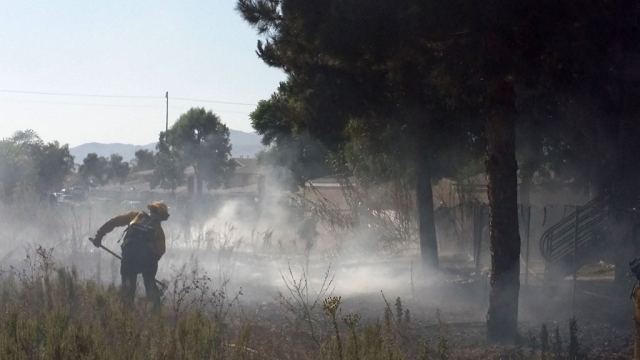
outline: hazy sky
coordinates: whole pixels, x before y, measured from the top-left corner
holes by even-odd
[[[253,104],[268,97],[285,77],[279,70],[268,68],[255,54],[257,35],[234,10],[235,0],[169,1],[1,0],[0,8],[0,139],[9,136],[16,130],[35,129],[45,141],[59,140],[72,146],[87,142],[114,142],[144,144],[156,141],[159,133],[165,126],[165,91],[169,92],[169,124],[192,106],[202,106],[217,113],[231,129],[252,131],[248,115],[255,107],[249,106],[173,100],[172,97]],[[4,90],[53,93],[94,95],[157,96],[157,98],[110,98],[11,93]]]

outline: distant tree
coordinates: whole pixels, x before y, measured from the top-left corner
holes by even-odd
[[[6,198],[11,198],[15,189],[20,183],[24,182],[28,179],[33,178],[33,165],[31,160],[25,152],[21,151],[20,147],[9,140],[2,140],[0,143],[0,182],[3,186],[4,192]]]
[[[159,184],[162,189],[175,191],[175,189],[183,183],[185,179],[184,172],[186,166],[175,152],[167,145],[165,138],[165,132],[160,132],[159,141],[156,147],[158,151],[154,154],[154,175],[153,184]]]
[[[78,171],[81,177],[86,181],[87,181],[92,177],[96,178],[100,185],[104,185],[108,182],[109,178],[109,161],[105,157],[99,156],[95,153],[89,153],[85,159],[83,159],[83,164],[80,166]]]
[[[288,181],[289,185],[294,186],[302,185],[309,180],[329,175],[331,171],[328,161],[328,149],[319,141],[311,136],[307,130],[300,123],[305,121],[304,114],[292,99],[288,99],[283,90],[283,84],[280,91],[267,100],[260,101],[257,107],[250,115],[253,127],[262,137],[262,144],[269,148],[258,155],[259,163],[286,168],[291,172],[289,177],[280,180]]]
[[[202,108],[193,108],[180,116],[176,123],[171,127],[166,135],[166,143],[174,156],[177,156],[182,164],[193,167],[196,175],[198,194],[202,193],[202,188],[205,181],[208,189],[215,189],[227,183],[234,171],[234,167],[230,159],[231,144],[229,138],[230,134],[227,126],[223,124],[217,115]]]
[[[111,154],[108,164],[108,179],[114,179],[118,180],[120,184],[123,184],[130,171],[130,168],[128,162],[123,162],[123,157],[118,154]]]
[[[135,152],[135,157],[136,165],[135,167],[137,171],[143,171],[150,170],[154,168],[154,152],[146,149],[141,149]]]
[[[43,147],[44,143],[37,133],[33,130],[29,129],[25,130],[16,131],[8,140],[12,142],[15,145],[29,152],[33,152],[37,149]]]
[[[18,184],[23,184],[34,189],[43,195],[50,191],[61,188],[66,177],[74,169],[74,158],[70,155],[68,144],[61,145],[56,141],[45,144],[33,130],[26,130],[17,132],[9,138],[0,141],[0,181],[3,185],[6,197],[10,197]]]
[[[75,169],[74,158],[70,153],[68,144],[62,145],[57,141],[44,145],[38,149],[35,158],[37,169],[37,186],[42,193],[44,193],[62,188],[65,178]]]

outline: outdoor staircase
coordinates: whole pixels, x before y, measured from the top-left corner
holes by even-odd
[[[577,207],[576,211],[545,231],[542,235],[540,242],[540,251],[546,262],[545,269],[545,278],[552,280],[563,279],[602,254],[611,246],[607,237],[611,232],[611,197],[609,191],[583,206]]]

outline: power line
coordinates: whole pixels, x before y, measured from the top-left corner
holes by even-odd
[[[58,93],[48,92],[37,92],[29,91],[7,90],[0,90],[0,92],[9,93],[31,94],[40,95],[62,96],[85,97],[91,97],[114,98],[137,98],[156,99],[160,99],[165,97],[157,96],[142,96],[120,95],[107,95],[85,94]]]
[[[53,92],[19,91],[21,90],[0,90],[0,93],[7,93],[28,94],[37,95],[60,96],[83,97],[110,98],[127,98],[150,99],[165,99],[165,96],[146,96],[124,95],[110,95],[88,94],[59,93]],[[255,106],[258,104],[248,103],[232,102],[213,100],[207,100],[184,98],[172,97],[172,100],[189,101],[202,102],[224,104],[230,105],[251,106]]]
[[[0,101],[11,102],[37,103],[49,104],[62,105],[66,105],[89,106],[95,106],[118,107],[134,107],[155,108],[159,108],[159,106],[149,105],[138,105],[116,104],[105,104],[83,103],[76,103],[60,102],[46,101],[30,100],[26,100],[4,99],[0,98]]]
[[[228,102],[219,101],[207,100],[192,99],[172,97],[172,100],[190,101],[201,102],[215,103],[222,104],[238,105],[245,106],[257,106],[257,104],[248,103]]]
[[[249,114],[252,112],[248,111],[228,111],[211,109],[212,112],[217,113],[225,113],[244,114]],[[189,108],[187,107],[171,107],[170,105],[170,108],[188,110]]]
[[[9,102],[36,103],[59,105],[87,106],[94,106],[117,107],[128,107],[151,108],[160,108],[164,106],[158,105],[142,105],[120,104],[107,104],[85,103],[80,103],[60,102],[50,101],[28,100],[6,99],[0,98],[0,101]],[[226,113],[247,114],[251,112],[247,111],[228,111],[214,110],[212,109],[213,112],[218,113]],[[188,107],[170,106],[169,109],[179,109],[184,110],[189,109]]]

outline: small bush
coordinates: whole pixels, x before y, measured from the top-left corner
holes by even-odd
[[[105,286],[81,278],[76,270],[55,266],[50,250],[39,248],[32,257],[28,257],[22,270],[13,268],[0,274],[0,359],[133,359],[216,359],[390,360],[411,359],[427,360],[472,359],[548,359],[585,359],[580,347],[576,318],[569,322],[569,341],[564,348],[558,326],[552,340],[547,327],[543,325],[538,337],[530,333],[528,338],[519,338],[517,348],[463,349],[452,345],[449,327],[438,310],[437,317],[438,334],[430,345],[419,320],[411,324],[409,311],[398,297],[392,307],[383,296],[383,312],[368,324],[357,312],[341,316],[342,297],[329,295],[324,297],[324,302],[317,300],[320,295],[328,292],[332,282],[328,269],[317,293],[309,284],[304,268],[303,275],[294,278],[291,270],[283,278],[291,296],[287,301],[289,313],[296,315],[303,325],[309,320],[312,328],[286,327],[286,320],[279,323],[257,317],[251,322],[239,304],[240,291],[235,297],[227,296],[225,289],[215,289],[207,275],[201,275],[196,267],[190,270],[183,268],[176,270],[162,307],[157,313],[142,298],[133,308],[122,304],[116,285]],[[313,329],[318,344],[308,338],[308,329]]]

